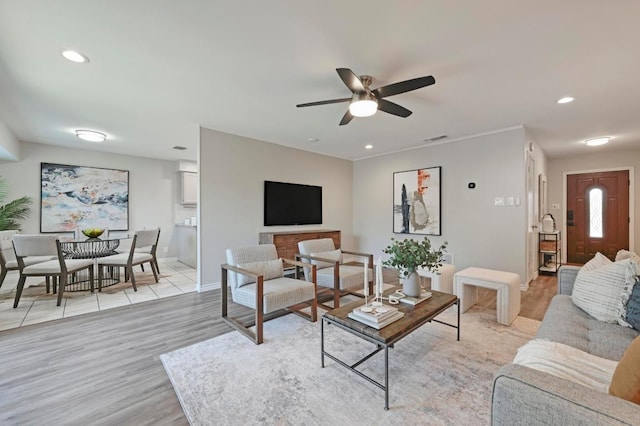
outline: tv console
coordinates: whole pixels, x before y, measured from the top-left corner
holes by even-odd
[[[341,231],[337,230],[302,230],[298,231],[263,232],[259,233],[259,244],[274,244],[276,248],[279,257],[289,259],[295,259],[295,256],[298,252],[298,242],[307,240],[325,238],[332,238],[336,249],[341,247]]]

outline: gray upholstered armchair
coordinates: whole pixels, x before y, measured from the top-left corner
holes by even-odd
[[[328,306],[321,302],[320,306],[326,309],[331,309],[339,307],[341,295],[363,289],[364,279],[364,262],[360,265],[343,265],[343,254],[347,254],[365,258],[368,266],[369,295],[372,291],[373,273],[373,254],[336,249],[332,238],[320,238],[322,239],[307,240],[298,242],[298,253],[295,260],[301,260],[307,265],[304,270],[306,279],[310,279],[311,270],[309,264],[317,266],[317,285],[333,289],[333,306]]]
[[[266,244],[257,246],[231,249],[226,250],[227,264],[221,265],[222,273],[222,319],[231,326],[258,344],[263,343],[263,329],[264,315],[280,310],[285,309],[297,314],[304,318],[313,322],[317,320],[316,271],[315,265],[310,271],[310,282],[298,278],[300,267],[306,266],[302,262],[286,259],[279,259],[274,244]],[[255,333],[236,319],[228,316],[228,300],[227,291],[228,285],[231,289],[232,301],[255,310]],[[284,263],[296,266],[296,278],[284,277]],[[310,313],[306,314],[300,310],[310,306]]]

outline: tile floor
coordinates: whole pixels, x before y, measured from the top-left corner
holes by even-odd
[[[129,282],[103,289],[101,293],[88,291],[78,292],[65,292],[61,306],[56,306],[57,300],[54,294],[46,294],[44,282],[28,281],[17,308],[13,308],[15,289],[18,279],[18,272],[9,272],[0,290],[0,330],[4,330],[33,324],[112,308],[181,294],[195,291],[197,278],[196,270],[173,259],[159,259],[159,267],[161,272],[158,283],[154,282],[152,274],[146,264],[145,272],[141,272],[138,266],[135,270],[138,291],[134,292]]]

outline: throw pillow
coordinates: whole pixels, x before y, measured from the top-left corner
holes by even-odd
[[[333,260],[334,262],[337,261],[341,264],[343,262],[343,258],[342,253],[340,249],[335,250],[322,252],[312,253],[309,255],[313,256]],[[335,264],[316,260],[312,260],[311,263],[317,265],[318,269],[326,268],[335,266]]]
[[[636,277],[635,285],[633,287],[629,298],[627,302],[625,314],[623,319],[627,323],[621,325],[627,325],[635,329],[640,331],[640,277]]]
[[[640,405],[640,336],[635,338],[627,349],[614,372],[612,380],[609,389],[610,394],[627,400]]]
[[[621,300],[627,277],[631,277],[635,269],[633,264],[629,258],[619,262],[614,262],[593,270],[587,270],[581,269],[578,273],[574,285],[572,296],[573,303],[596,319],[602,321],[610,323],[616,323],[620,317],[619,310],[619,305]]]
[[[616,261],[627,259],[629,258],[634,260],[636,263],[640,263],[640,256],[633,252],[626,250],[622,249],[624,250],[619,250],[616,255],[615,260]]]
[[[259,275],[263,275],[264,280],[268,280],[281,277],[284,275],[282,259],[276,259],[274,260],[253,262],[247,263],[242,263],[237,265],[238,267],[249,271]],[[253,278],[249,276],[237,274],[238,287],[239,287],[256,282]]]
[[[595,256],[585,264],[582,266],[581,270],[589,271],[594,270],[612,263],[612,261],[600,252],[597,252]],[[619,259],[622,260],[624,259]]]

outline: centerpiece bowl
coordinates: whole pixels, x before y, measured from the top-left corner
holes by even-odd
[[[82,232],[86,237],[91,238],[97,238],[103,234],[104,233],[104,229],[98,228],[90,228],[86,229],[83,229]]]

